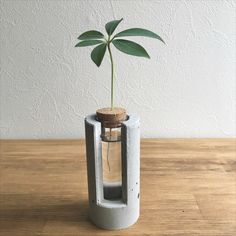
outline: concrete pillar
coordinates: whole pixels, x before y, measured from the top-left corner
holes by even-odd
[[[110,191],[112,195],[117,190],[116,186],[107,186],[103,184],[102,155],[102,144],[100,136],[101,134],[101,123],[96,120],[96,114],[86,116],[85,121],[86,144],[87,166],[88,183],[89,203],[89,215],[92,222],[99,227],[112,230],[127,228],[136,222],[139,216],[140,196],[140,126],[139,117],[134,115],[130,115],[128,120],[124,121],[121,126],[122,176],[122,197],[117,200],[110,200],[104,199],[104,191]]]

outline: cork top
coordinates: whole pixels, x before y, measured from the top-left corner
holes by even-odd
[[[127,118],[126,110],[123,108],[116,107],[118,108],[112,108],[114,109],[109,108],[105,108],[99,109],[96,111],[98,121],[99,121],[102,123],[103,127],[110,128],[114,128],[119,127],[121,123],[127,119]]]

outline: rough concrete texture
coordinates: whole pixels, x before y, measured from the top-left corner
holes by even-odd
[[[116,229],[122,229],[128,227],[136,222],[139,216],[140,188],[140,131],[139,118],[134,115],[129,116],[128,120],[122,123],[122,141],[122,197],[118,200],[108,200],[104,199],[103,191],[102,168],[101,145],[101,123],[96,120],[94,114],[86,117],[85,122],[86,140],[87,165],[89,200],[89,212],[90,218],[94,224],[102,228],[113,230]]]

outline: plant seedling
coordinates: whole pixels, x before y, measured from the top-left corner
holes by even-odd
[[[146,50],[140,45],[135,42],[128,40],[124,39],[120,39],[121,37],[134,36],[141,36],[153,38],[157,39],[164,43],[164,40],[160,36],[153,32],[149,30],[141,28],[132,28],[122,31],[118,33],[113,36],[114,31],[123,19],[123,18],[119,20],[115,20],[108,22],[105,26],[106,31],[108,36],[104,36],[104,34],[98,31],[94,30],[87,31],[81,34],[77,39],[81,41],[74,46],[77,47],[82,47],[98,45],[92,50],[91,54],[91,58],[95,64],[99,67],[101,64],[107,49],[109,53],[111,65],[111,108],[113,111],[114,105],[114,63],[111,48],[111,43],[120,51],[127,54],[134,56],[149,58],[150,60],[150,57]]]

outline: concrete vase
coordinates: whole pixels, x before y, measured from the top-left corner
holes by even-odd
[[[96,119],[96,115],[92,114],[85,118],[86,147],[87,165],[88,188],[89,200],[89,217],[94,224],[101,228],[112,230],[127,228],[132,225],[138,220],[140,212],[140,134],[140,126],[139,117],[134,115],[128,116],[129,118],[121,123],[121,153],[122,179],[120,185],[113,183],[108,184],[104,182],[103,177],[102,143],[101,136],[101,123]]]

